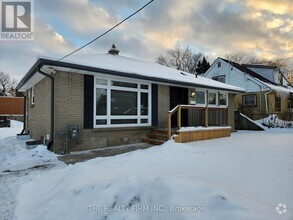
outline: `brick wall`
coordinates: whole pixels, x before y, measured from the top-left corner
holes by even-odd
[[[27,99],[27,116],[28,114],[27,123],[27,127],[26,129],[30,132],[29,133],[34,140],[38,140],[42,137],[44,137],[45,138],[47,134],[50,134],[50,113],[51,107],[50,109],[51,103],[51,83],[50,79],[46,78],[42,79],[37,85],[34,86],[34,94],[35,98],[34,105],[32,105],[31,89],[26,94],[28,98]]]
[[[57,72],[54,76],[55,80],[55,129],[54,152],[60,152],[64,151],[64,138],[60,137],[58,133],[67,129],[68,125],[79,124],[80,130],[80,137],[79,141],[68,139],[68,147],[69,151],[83,150],[107,147],[141,142],[150,130],[150,128],[114,128],[92,129],[83,129],[84,95],[84,76],[80,74],[76,73]]]
[[[167,112],[171,109],[169,109],[170,105],[170,87],[165,85],[158,85],[158,101],[159,105],[158,114],[158,127],[161,128],[167,128],[168,118]]]

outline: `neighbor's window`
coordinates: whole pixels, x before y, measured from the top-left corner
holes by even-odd
[[[216,105],[217,103],[217,93],[213,92],[208,92],[208,104],[211,105]]]
[[[195,97],[196,99],[196,104],[200,104],[205,105],[206,104],[205,97],[206,92],[204,91],[196,91]]]
[[[212,77],[213,80],[218,81],[224,83],[225,83],[225,75],[220,75],[222,76],[218,76]]]
[[[217,64],[219,69],[220,67],[221,69],[221,62],[219,62]]]
[[[280,95],[276,95],[275,98],[275,111],[281,111],[281,96]]]
[[[127,82],[118,80],[113,80],[96,78],[95,89],[95,116],[94,114],[95,122],[95,127],[123,126],[144,125],[150,125],[151,119],[150,108],[151,98],[150,91],[151,87],[150,84],[144,83]]]
[[[252,95],[244,95],[242,98],[243,107],[244,106],[256,106],[256,95],[254,94]]]
[[[223,105],[226,106],[227,105],[228,95],[227,94],[219,93],[219,105]]]

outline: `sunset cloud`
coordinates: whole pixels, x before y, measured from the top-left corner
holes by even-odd
[[[291,0],[217,0],[178,1],[172,0],[156,0],[142,11],[117,28],[82,51],[94,51],[100,53],[106,53],[113,42],[117,44],[121,54],[140,58],[154,60],[161,54],[178,43],[188,46],[207,55],[212,59],[230,52],[243,51],[255,55],[263,56],[269,58],[292,56],[293,46],[293,5]],[[9,72],[18,77],[23,76],[38,56],[46,56],[61,57],[88,42],[102,33],[146,3],[141,1],[129,0],[118,1],[114,0],[103,1],[87,0],[69,0],[65,1],[57,0],[34,1],[35,7],[35,42],[0,42],[0,59],[1,71]]]

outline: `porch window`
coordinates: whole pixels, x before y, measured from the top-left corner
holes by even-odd
[[[207,104],[206,103],[205,99],[206,100],[205,96],[206,92],[204,91],[196,91],[195,97],[196,99],[196,104],[203,105]]]
[[[243,107],[244,106],[256,106],[256,95],[254,94],[252,95],[244,95],[242,98]]]
[[[149,83],[128,82],[120,80],[112,80],[108,79],[96,78],[95,83],[95,91],[94,98],[95,104],[94,127],[114,127],[137,126],[149,126],[151,122],[151,111],[150,107],[151,99],[151,87]]]
[[[217,93],[215,92],[208,92],[208,104],[211,105],[217,105]]]
[[[219,93],[219,105],[222,106],[227,106],[228,100],[228,95],[223,93]]]
[[[275,98],[275,111],[281,111],[281,96],[280,95],[276,95]]]

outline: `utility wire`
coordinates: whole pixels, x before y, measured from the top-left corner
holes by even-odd
[[[91,41],[82,46],[70,53],[63,57],[58,60],[59,61],[60,61],[82,49],[87,46],[91,44],[95,41],[102,37],[120,25],[133,16],[142,10],[154,1],[155,0],[152,0],[150,1],[146,4],[130,15],[118,23],[108,30],[97,37]]]

